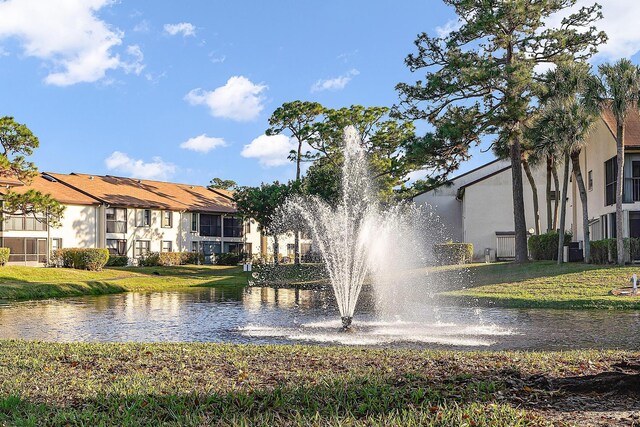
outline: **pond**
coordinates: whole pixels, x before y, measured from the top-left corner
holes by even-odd
[[[120,294],[104,296],[21,302],[0,303],[0,337],[32,340],[105,342],[120,341],[181,341],[247,343],[264,344],[270,343],[341,344],[380,346],[499,350],[497,349],[558,350],[585,348],[618,348],[634,350],[640,349],[640,313],[635,311],[511,309],[466,307],[437,304],[430,298],[403,305],[398,314],[376,315],[371,308],[373,296],[370,291],[363,291],[354,321],[354,330],[346,333],[339,330],[340,318],[331,291],[260,288],[218,287],[214,288],[195,288],[188,291]]]

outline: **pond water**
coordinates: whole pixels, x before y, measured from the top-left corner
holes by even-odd
[[[431,298],[412,302],[410,307],[402,307],[402,315],[377,316],[370,308],[373,295],[365,290],[359,301],[352,332],[341,332],[339,315],[331,291],[260,288],[218,287],[174,292],[137,293],[38,301],[0,303],[0,338],[16,338],[33,340],[105,342],[114,341],[184,341],[250,343],[299,343],[466,349],[526,349],[555,350],[585,348],[607,348],[640,349],[640,313],[634,311],[592,310],[579,311],[561,310],[484,308],[436,305]]]

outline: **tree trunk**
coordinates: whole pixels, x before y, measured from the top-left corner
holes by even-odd
[[[552,225],[553,225],[553,221],[551,203],[551,193],[552,165],[552,161],[550,157],[547,157],[546,161],[547,165],[546,174],[546,199],[547,221],[547,232],[551,232],[553,230]]]
[[[540,236],[540,216],[538,198],[537,187],[528,162],[526,159],[522,159],[522,164],[526,175],[532,190],[533,205],[534,213],[535,234]]]
[[[564,171],[563,178],[562,197],[560,211],[559,237],[558,242],[558,264],[562,264],[564,260],[564,240],[565,232],[566,210],[569,174],[569,165],[570,159],[568,153],[565,153],[564,160]]]
[[[571,157],[574,175],[579,191],[582,208],[582,217],[584,240],[584,263],[590,263],[590,243],[589,220],[587,200],[587,193],[582,174],[579,159],[580,151],[571,154]]]
[[[625,260],[623,228],[623,212],[622,208],[623,198],[624,176],[624,126],[620,122],[617,126],[617,164],[618,168],[617,172],[616,193],[616,232],[617,254],[617,263],[621,266],[625,264]]]
[[[527,236],[526,221],[524,205],[521,156],[520,137],[516,135],[510,148],[510,152],[512,171],[512,187],[515,237],[515,263],[528,263]]]
[[[273,245],[274,251],[274,265],[279,265],[279,243],[277,234],[274,234],[274,241]]]
[[[299,266],[300,262],[300,242],[299,244],[300,236],[300,231],[296,228],[294,231],[294,264]],[[301,157],[302,143],[299,139],[298,144],[297,158],[296,165],[296,182],[300,182],[301,174]]]
[[[553,230],[558,230],[558,218],[560,199],[560,187],[559,180],[557,172],[555,159],[553,159],[552,173],[554,181],[555,199],[554,207]]]

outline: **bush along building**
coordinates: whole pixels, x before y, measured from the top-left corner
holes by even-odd
[[[508,260],[514,257],[514,229],[511,168],[509,160],[496,160],[451,179],[445,184],[416,195],[412,200],[419,205],[430,205],[439,216],[451,241],[473,243],[475,260],[484,260],[487,253],[491,260]],[[604,109],[593,131],[589,134],[585,148],[580,152],[579,161],[586,189],[590,239],[595,241],[616,238],[616,219],[615,194],[617,170],[616,153],[616,121],[610,110]],[[625,125],[625,150],[623,200],[623,234],[625,238],[640,239],[640,116],[636,110],[629,112]],[[547,209],[547,176],[546,163],[531,169],[537,189],[541,232],[555,231],[553,216],[556,200],[560,200],[560,192],[555,192],[555,185],[551,184],[550,201],[551,209]],[[582,207],[578,186],[572,170],[567,194],[566,229],[576,248],[583,248],[584,235],[582,223]],[[532,187],[525,178],[523,186],[527,228],[532,236],[535,229]],[[640,257],[640,250],[632,250],[627,259],[634,259]],[[557,169],[561,187],[563,164],[558,164]]]
[[[175,252],[197,252],[205,263],[213,263],[224,254],[245,254],[253,258],[260,257],[268,260],[274,257],[272,239],[262,236],[255,221],[242,219],[237,215],[232,192],[193,185],[110,176],[78,174],[41,173],[28,186],[12,179],[1,183],[6,191],[23,192],[33,189],[48,194],[66,207],[60,226],[49,227],[45,218],[35,218],[29,215],[5,216],[0,233],[1,245],[10,249],[9,264],[46,265],[53,251],[63,248],[107,248],[111,256],[127,257],[130,264],[152,253]],[[285,235],[280,238],[280,258],[288,257],[294,237]],[[306,240],[303,247],[307,248],[311,245]]]

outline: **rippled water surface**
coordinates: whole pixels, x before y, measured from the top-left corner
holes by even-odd
[[[352,332],[341,332],[339,315],[333,296],[327,291],[262,288],[211,288],[177,292],[137,293],[67,299],[8,303],[0,303],[0,338],[15,338],[52,341],[191,341],[247,343],[301,343],[472,349],[543,349],[610,348],[640,349],[640,313],[632,311],[598,310],[573,311],[568,310],[512,309],[443,306],[435,307],[431,301],[413,302],[413,306],[397,310],[403,315],[390,315],[382,319],[370,310],[372,295],[365,291],[361,297]]]

